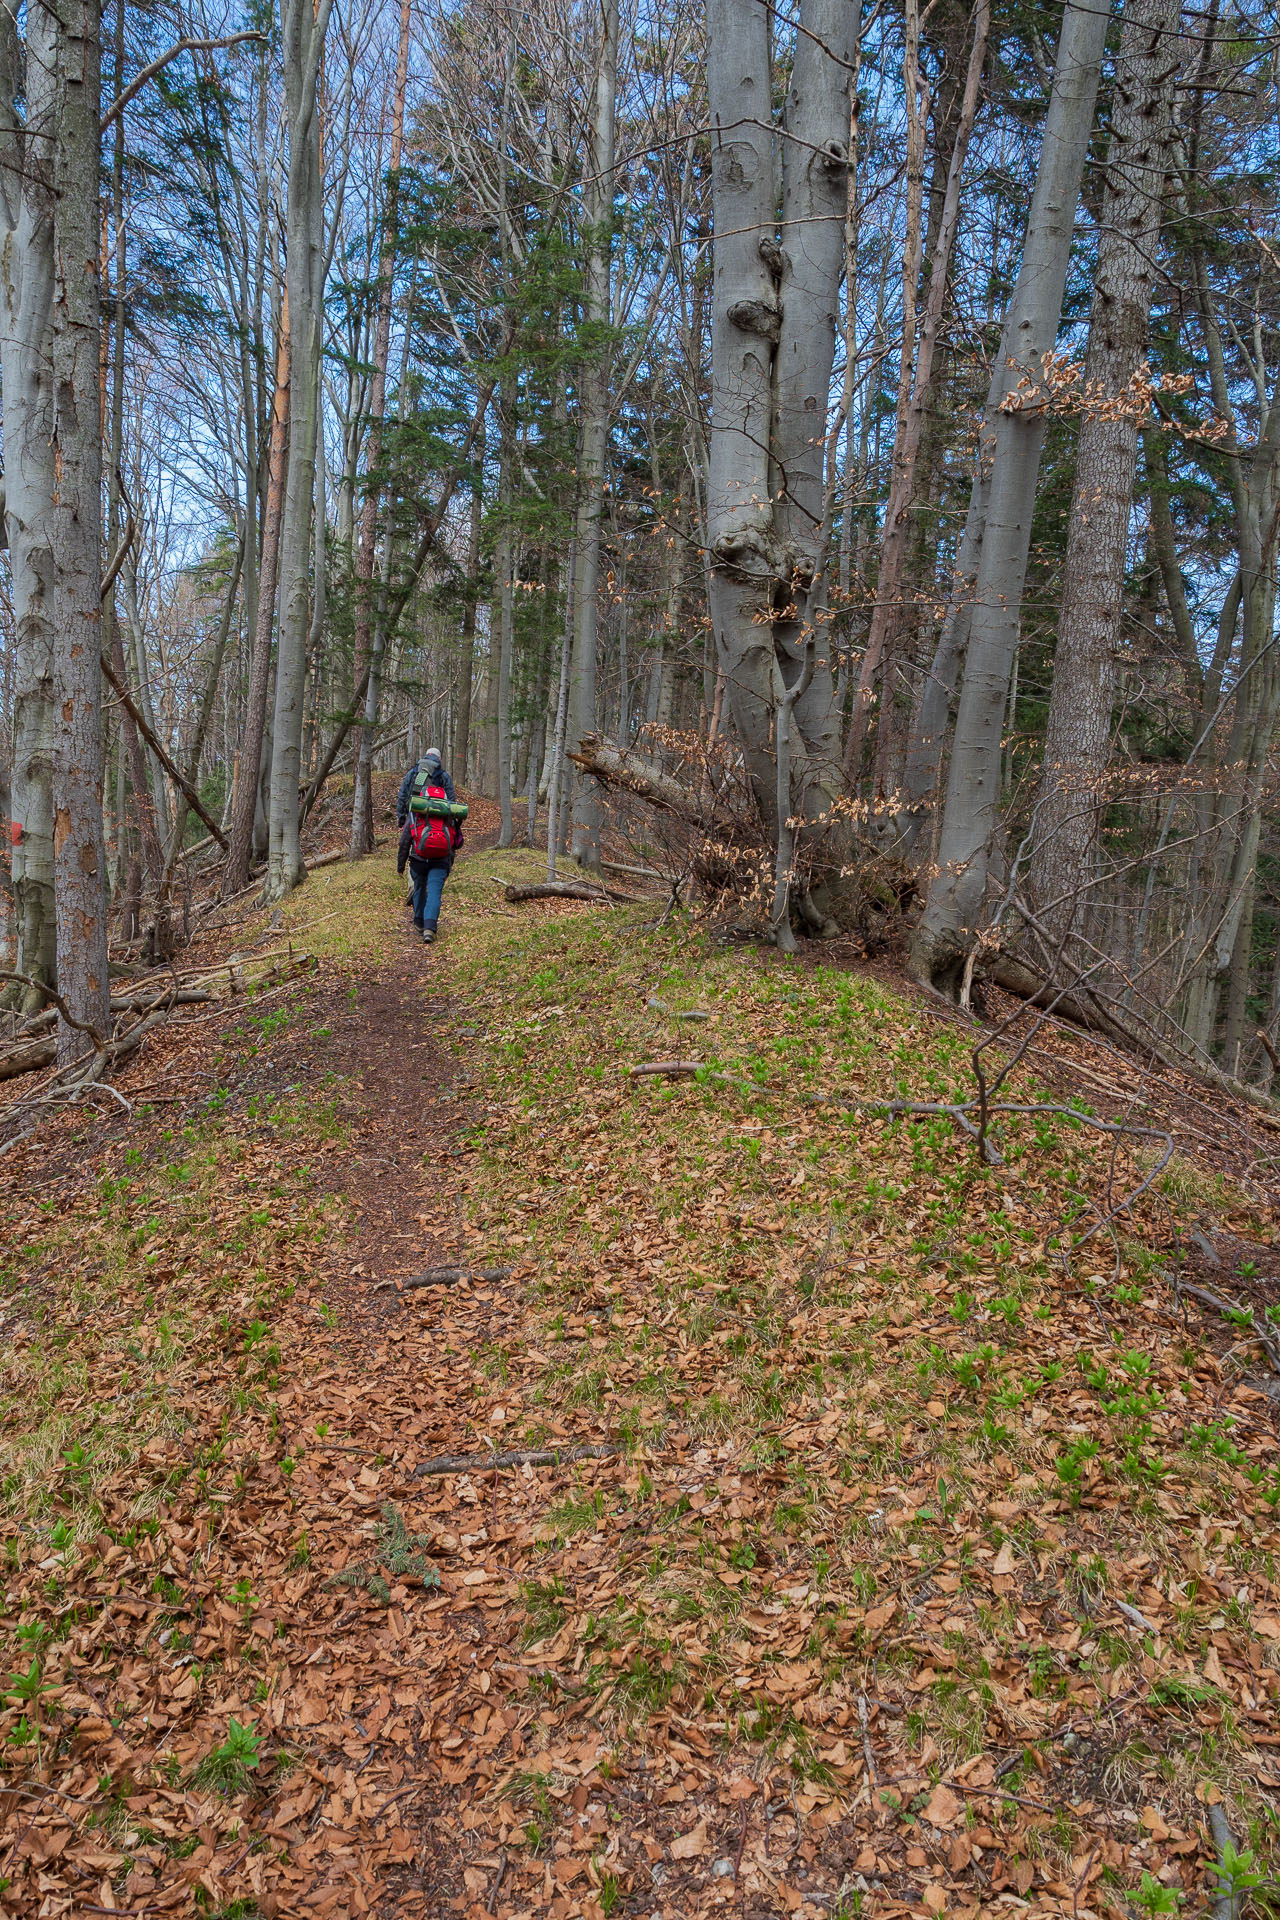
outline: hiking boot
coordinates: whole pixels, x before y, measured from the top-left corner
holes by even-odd
[[[433,927],[427,926],[422,931],[422,939],[425,944],[432,944],[436,936],[436,931]]]

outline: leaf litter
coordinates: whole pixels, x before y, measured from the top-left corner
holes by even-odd
[[[801,1105],[799,1094],[963,1101],[967,1037],[870,972],[717,949],[696,925],[564,901],[508,909],[491,881],[533,874],[531,855],[471,852],[451,883],[444,938],[428,960],[407,941],[387,858],[318,873],[286,911],[319,971],[200,1028],[157,1035],[121,1085],[142,1087],[134,1121],[66,1115],[12,1154],[5,1215],[3,1798],[0,1911],[34,1913],[606,1915],[1195,1912],[1219,1892],[1212,1819],[1227,1820],[1238,1889],[1274,1865],[1280,1663],[1275,1400],[1260,1334],[1279,1298],[1276,1205],[1226,1148],[1201,1154],[1195,1140],[1111,1232],[1073,1253],[1070,1239],[1141,1177],[1141,1142],[1116,1145],[1063,1117],[1012,1116],[1000,1132],[1005,1166],[985,1169],[945,1119],[886,1119]],[[1234,1319],[1178,1295],[1178,1257],[1206,1239]],[[677,1083],[630,1078],[630,1066],[675,1050],[695,1007],[700,1072]],[[1073,1046],[1018,1071],[1020,1099],[1059,1101]],[[435,1265],[474,1277],[400,1291]]]

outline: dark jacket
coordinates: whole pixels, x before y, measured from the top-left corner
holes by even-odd
[[[403,827],[408,817],[410,796],[412,785],[422,763],[416,761],[406,773],[399,792],[397,807],[397,821],[399,826]],[[438,782],[444,789],[448,798],[452,803],[457,799],[451,778],[441,766],[439,773]]]
[[[406,819],[402,827],[399,843],[397,873],[403,874],[406,864],[416,873],[439,865],[451,869],[455,855],[463,843],[462,827],[454,823],[454,848],[452,853],[419,858],[411,854],[412,819]]]

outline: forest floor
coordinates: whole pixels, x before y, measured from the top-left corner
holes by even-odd
[[[159,1029],[118,1084],[135,1109],[52,1118],[4,1159],[0,1509],[6,1599],[0,1651],[0,1913],[21,1914],[600,1916],[1201,1913],[1213,1902],[1225,1817],[1238,1907],[1276,1860],[1280,1782],[1280,1378],[1267,1355],[1268,1307],[1280,1318],[1280,1126],[1061,1036],[1016,1070],[1017,1099],[1170,1126],[1178,1152],[1135,1201],[1159,1143],[1041,1110],[1001,1122],[1002,1166],[984,1167],[951,1119],[875,1117],[804,1098],[969,1100],[973,1030],[863,966],[729,948],[660,905],[506,904],[497,880],[535,873],[535,855],[484,848],[492,810],[479,803],[433,950],[412,939],[391,849],[315,873],[280,916],[240,909],[204,922],[197,955],[241,967],[291,944],[312,960],[281,983]],[[676,1056],[702,1063],[697,1078],[631,1077],[632,1065]],[[1230,1320],[1179,1289],[1186,1279],[1229,1299]],[[441,1264],[471,1275],[451,1285],[406,1285]],[[531,1453],[553,1458],[468,1468],[465,1458]],[[1110,1224],[1069,1253],[1068,1238],[1108,1213]]]

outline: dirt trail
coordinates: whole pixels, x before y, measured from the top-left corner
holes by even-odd
[[[394,1282],[465,1254],[465,1234],[449,1188],[463,1135],[471,1123],[465,1045],[479,1012],[433,988],[448,937],[448,895],[441,945],[428,955],[406,931],[351,995],[335,990],[314,1006],[330,1030],[316,1061],[339,1075],[351,1147],[334,1174],[357,1215],[324,1281],[334,1361],[295,1396],[297,1447],[306,1454],[293,1488],[312,1513],[312,1565],[358,1561],[388,1501],[425,1548],[440,1588],[392,1580],[390,1602],[313,1581],[300,1603],[290,1650],[295,1685],[281,1700],[282,1725],[307,1728],[309,1788],[275,1814],[272,1830],[289,1839],[300,1913],[374,1910],[385,1914],[547,1915],[549,1920],[602,1920],[607,1913],[823,1913],[863,1849],[856,1821],[842,1822],[815,1844],[793,1797],[722,1764],[695,1725],[660,1710],[648,1722],[644,1751],[625,1758],[573,1681],[572,1641],[555,1632],[557,1605],[532,1652],[527,1579],[550,1595],[572,1589],[577,1562],[597,1575],[596,1552],[539,1548],[548,1513],[567,1494],[613,1496],[636,1472],[619,1459],[555,1468],[415,1477],[422,1462],[477,1449],[474,1398],[486,1354],[509,1342],[525,1320],[524,1277],[399,1293]],[[736,1885],[748,1827],[764,1827],[753,1883],[753,1895]],[[489,1412],[488,1445],[503,1447],[504,1410]],[[335,1877],[331,1896],[314,1889],[320,1863]],[[345,1437],[332,1448],[313,1431],[323,1421]],[[806,1905],[806,1884],[814,1873],[822,1905]],[[690,1462],[689,1485],[698,1488],[709,1470]],[[551,1423],[566,1444],[587,1437]]]
[[[276,1812],[271,1829],[289,1841],[300,1911],[405,1914],[546,1912],[554,1920],[611,1913],[655,1829],[643,1761],[635,1776],[577,1716],[572,1698],[548,1700],[567,1724],[559,1742],[545,1743],[535,1663],[521,1657],[528,1619],[505,1549],[516,1540],[524,1551],[548,1506],[576,1474],[520,1472],[414,1477],[421,1462],[475,1450],[469,1361],[511,1335],[525,1313],[521,1279],[399,1292],[396,1282],[457,1258],[464,1243],[449,1201],[450,1170],[472,1113],[466,1102],[465,1009],[432,986],[448,934],[448,895],[442,944],[429,955],[408,931],[352,993],[335,989],[312,1004],[329,1031],[315,1063],[338,1075],[351,1146],[334,1174],[356,1216],[324,1280],[334,1362],[291,1398],[298,1415],[288,1443],[306,1455],[293,1487],[310,1512],[312,1564],[357,1562],[388,1502],[426,1550],[438,1588],[392,1579],[389,1606],[367,1593],[312,1584],[299,1606],[290,1667],[303,1676],[281,1701],[281,1724],[307,1728],[309,1788]],[[693,1769],[685,1782],[691,1794],[708,1779],[693,1750],[678,1743]],[[606,1485],[621,1469],[608,1461],[584,1471]],[[335,1878],[330,1892],[313,1886],[319,1863]],[[291,1910],[282,1886],[263,1909]],[[731,1889],[720,1882],[712,1906],[725,1905]],[[322,1423],[343,1440],[314,1437]]]

